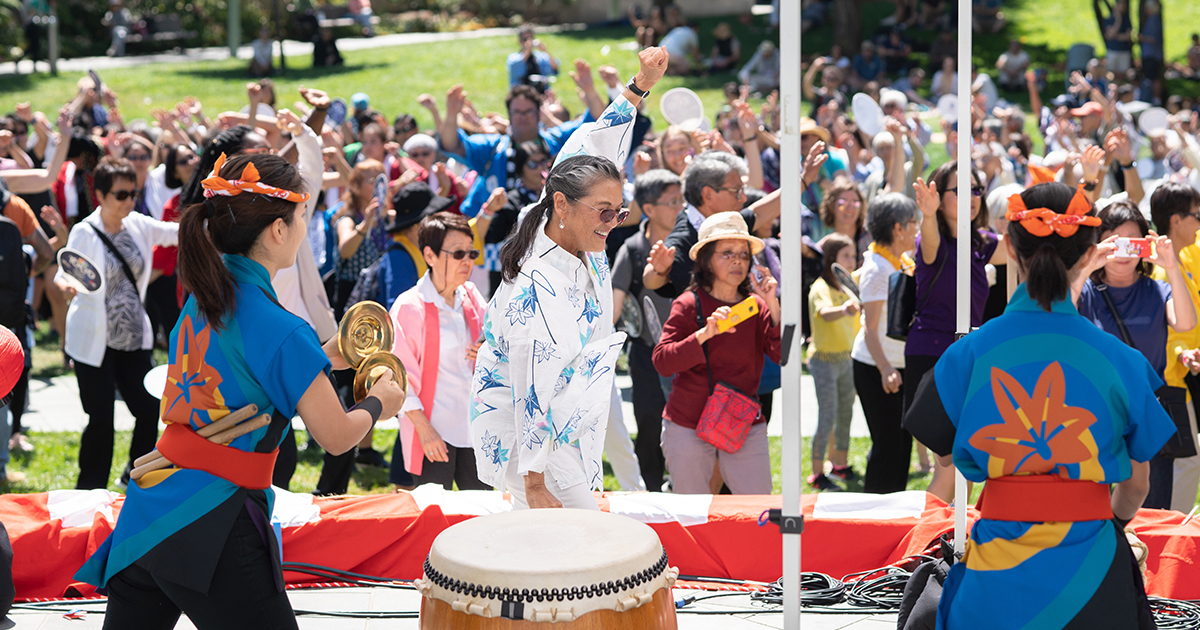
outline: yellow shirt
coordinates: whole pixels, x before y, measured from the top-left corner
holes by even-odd
[[[852,299],[845,292],[831,288],[823,278],[818,278],[811,287],[809,298],[809,312],[812,335],[812,342],[807,350],[810,359],[814,357],[827,362],[849,360],[854,340],[860,327],[859,318],[855,316],[844,316],[829,322],[817,314],[825,308],[841,306]]]
[[[1183,333],[1170,328],[1167,343],[1167,366],[1163,377],[1167,385],[1185,387],[1184,378],[1190,371],[1179,360],[1180,354],[1186,349],[1200,348],[1200,325]],[[1180,250],[1178,254],[1179,266],[1189,291],[1189,295],[1199,314],[1200,312],[1200,245],[1194,244]],[[1161,268],[1156,267],[1153,274],[1154,279],[1169,282],[1166,272]],[[1172,297],[1178,300],[1178,295]]]

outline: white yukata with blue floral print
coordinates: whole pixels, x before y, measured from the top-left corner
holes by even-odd
[[[544,220],[514,282],[502,284],[492,297],[483,322],[484,344],[479,348],[471,395],[471,434],[479,479],[505,491],[509,466],[516,464],[519,475],[548,472],[563,490],[583,483],[594,489],[603,489],[601,458],[615,376],[615,364],[626,337],[624,333],[614,332],[611,275],[604,251],[584,253],[582,259],[558,246],[544,233]],[[627,160],[635,110],[623,96],[612,102],[597,122],[583,125],[567,142],[556,161],[580,154],[607,156],[620,166]]]

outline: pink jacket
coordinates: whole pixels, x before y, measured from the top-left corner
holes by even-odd
[[[407,373],[408,383],[421,402],[426,414],[431,414],[437,383],[440,341],[437,306],[422,299],[417,286],[397,296],[390,313],[395,330],[395,339],[392,352],[400,359]],[[478,339],[487,303],[473,283],[468,281],[462,286],[466,290],[462,305],[470,339]],[[405,455],[406,468],[410,473],[420,475],[424,456],[414,425],[405,415],[400,415],[400,433]]]

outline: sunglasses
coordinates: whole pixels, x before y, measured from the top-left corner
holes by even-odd
[[[115,200],[120,201],[125,201],[131,198],[136,196],[137,192],[134,190],[116,190],[109,193]]]
[[[538,161],[526,161],[526,167],[531,169],[540,170],[546,167],[550,164],[550,159],[545,159]]]
[[[416,123],[410,123],[403,126],[399,126],[395,127],[395,131],[399,133],[406,133],[415,129],[416,127]]]
[[[453,251],[447,250],[443,250],[442,253],[455,260],[461,260],[466,257],[473,261],[479,257],[480,253],[477,249],[471,249],[469,250],[457,250]]]
[[[984,188],[980,187],[972,187],[971,192],[973,196],[977,197],[981,197],[984,192]],[[946,191],[948,193],[953,193],[957,194],[957,188],[951,188]]]
[[[138,154],[134,155],[128,155],[127,159],[131,161],[138,162],[149,161],[152,157],[148,154]]]
[[[735,260],[745,262],[749,262],[751,259],[751,253],[744,251],[722,251],[718,252],[715,252],[714,257],[727,262]]]
[[[579,199],[578,203],[588,207],[599,213],[599,217],[602,223],[607,224],[612,222],[615,218],[618,223],[623,223],[628,217],[631,211],[627,208],[614,209],[610,208],[606,209],[599,209],[584,202]]]

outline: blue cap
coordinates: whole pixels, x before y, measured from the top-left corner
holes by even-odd
[[[356,111],[365,111],[369,106],[369,96],[365,93],[359,92],[352,95],[351,102]]]

